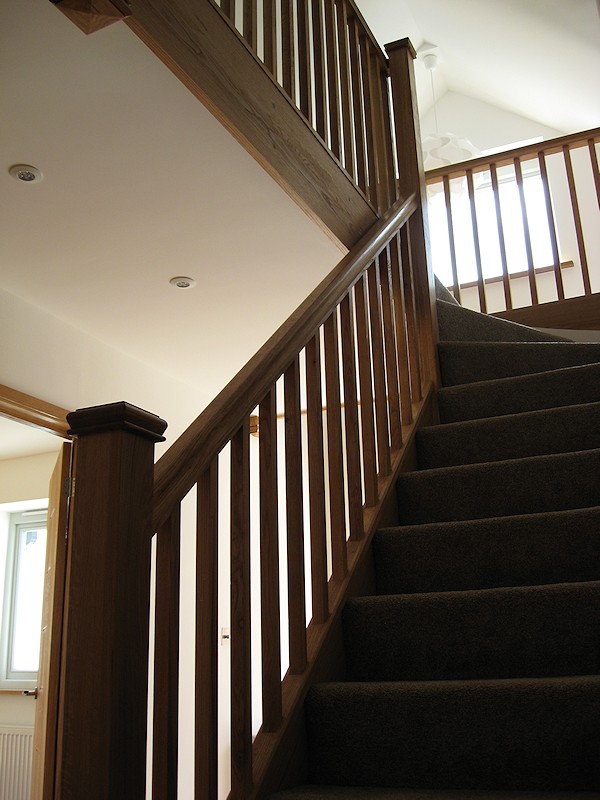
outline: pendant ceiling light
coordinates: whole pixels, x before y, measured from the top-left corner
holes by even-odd
[[[426,171],[474,158],[482,154],[469,139],[449,132],[441,133],[439,131],[433,75],[438,63],[438,54],[429,50],[424,53],[421,57],[423,65],[430,75],[435,125],[435,133],[424,137],[422,141],[423,163]]]

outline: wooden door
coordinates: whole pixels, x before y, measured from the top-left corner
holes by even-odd
[[[71,442],[63,444],[50,481],[47,534],[47,545],[39,671],[37,688],[31,800],[53,800],[55,768],[59,685],[63,619],[67,542],[66,536],[68,525],[68,504],[70,481]]]

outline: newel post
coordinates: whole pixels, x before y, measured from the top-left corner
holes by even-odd
[[[419,319],[419,326],[425,374],[438,386],[440,381],[437,354],[438,330],[434,275],[431,265],[426,193],[421,146],[421,138],[413,62],[417,55],[409,39],[405,38],[386,45],[385,48],[389,58],[399,177],[399,196],[407,198],[415,191],[421,208],[411,218],[409,225],[410,246],[413,276]]]
[[[150,574],[152,526],[152,501],[155,443],[164,440],[165,421],[143,410],[123,402],[74,411],[67,418],[76,441],[73,469],[74,488],[71,500],[67,549],[67,569],[59,708],[55,800],[143,800],[145,793]]]

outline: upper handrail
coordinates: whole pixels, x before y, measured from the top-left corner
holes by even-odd
[[[491,162],[498,167],[512,164],[515,159],[525,160],[529,157],[535,158],[542,150],[546,156],[561,152],[564,146],[574,147],[585,145],[591,140],[597,140],[600,136],[600,128],[593,128],[585,131],[557,137],[550,140],[525,145],[513,149],[476,158],[450,165],[446,165],[427,171],[425,177],[427,184],[435,183],[445,176],[451,178],[465,175],[468,168],[474,173],[487,170]]]
[[[325,320],[335,306],[361,276],[363,271],[385,245],[391,232],[405,223],[417,208],[417,196],[413,194],[406,199],[399,200],[357,244],[240,371],[156,463],[155,474],[153,529],[157,530],[168,518],[173,507],[183,499],[197,481],[199,474],[232,437],[239,426],[239,420],[253,411],[269,388],[285,370],[311,335]]]

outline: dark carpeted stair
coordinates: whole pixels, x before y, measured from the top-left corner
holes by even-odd
[[[305,705],[309,766],[308,785],[276,794],[280,800],[600,800],[600,345],[575,344],[495,324],[444,299],[439,303],[441,334],[455,339],[439,344],[443,388],[439,392],[441,425],[420,431],[417,437],[418,470],[401,475],[397,487],[399,526],[378,531],[372,544],[376,594],[348,600],[343,615],[347,681],[313,686]]]

